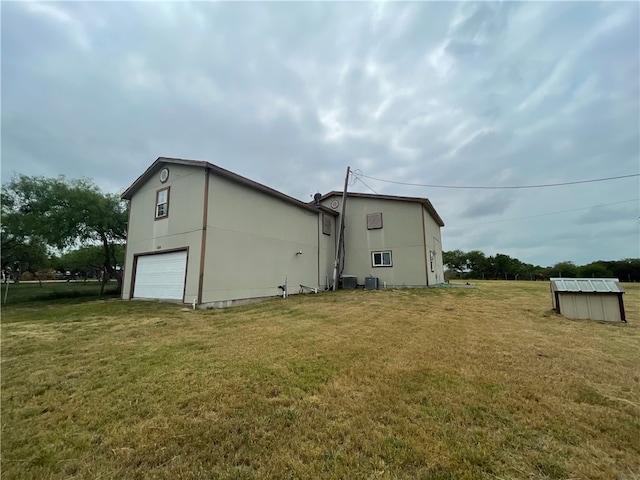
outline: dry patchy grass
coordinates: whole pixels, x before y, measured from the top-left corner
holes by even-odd
[[[2,478],[71,478],[248,479],[289,478],[472,479],[639,479],[640,469],[640,285],[625,285],[629,325],[567,320],[552,313],[547,282],[482,282],[474,289],[436,289],[363,292],[351,291],[293,297],[235,309],[208,311],[183,310],[171,304],[113,301],[31,308],[4,307],[2,333]]]

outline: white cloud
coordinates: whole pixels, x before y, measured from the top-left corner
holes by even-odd
[[[48,3],[36,2],[29,2],[27,5],[27,9],[31,12],[44,15],[56,21],[67,24],[74,23],[74,20],[68,13],[52,4]]]
[[[59,30],[72,37],[78,48],[87,51],[91,50],[91,41],[81,21],[64,9],[52,2],[25,2],[27,10],[32,13],[44,17],[57,24]]]
[[[385,8],[386,4],[385,0],[377,0],[370,3],[371,13],[371,29],[374,33],[378,33],[380,25],[383,21]]]
[[[123,81],[126,87],[134,89],[138,89],[146,91],[153,90],[161,90],[164,86],[164,80],[162,75],[158,72],[149,67],[145,59],[139,55],[133,54],[128,54],[125,58],[120,71]]]
[[[438,75],[440,77],[445,77],[449,72],[454,65],[454,61],[452,57],[446,53],[446,48],[449,42],[443,42],[431,51],[428,57],[431,65]]]

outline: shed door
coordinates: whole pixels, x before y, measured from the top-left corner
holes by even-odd
[[[185,251],[139,256],[136,264],[135,281],[133,298],[141,298],[175,300],[183,300],[186,274],[187,252]]]

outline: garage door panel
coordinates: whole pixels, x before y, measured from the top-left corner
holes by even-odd
[[[183,300],[186,273],[187,252],[183,251],[166,253],[141,256],[137,258],[135,277],[134,294],[134,298],[164,299],[171,300]]]

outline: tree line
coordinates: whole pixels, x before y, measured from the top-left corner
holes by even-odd
[[[1,241],[1,262],[3,272],[14,281],[18,281],[27,272],[37,279],[52,272],[79,273],[85,277],[91,273],[96,274],[103,280],[102,289],[110,279],[116,279],[120,291],[122,279],[121,271],[127,223],[126,205],[118,195],[105,193],[89,179],[68,179],[63,176],[49,178],[18,174],[2,187],[1,205],[2,221],[0,225]]]
[[[583,265],[577,265],[570,261],[559,262],[552,266],[543,267],[526,263],[504,254],[499,253],[493,256],[486,256],[481,250],[473,250],[466,253],[461,250],[443,251],[443,263],[448,269],[445,273],[445,278],[480,279],[535,280],[547,279],[554,277],[574,278],[578,277],[587,278],[617,278],[621,281],[628,282],[640,282],[640,258],[632,258],[609,261],[599,260]]]

